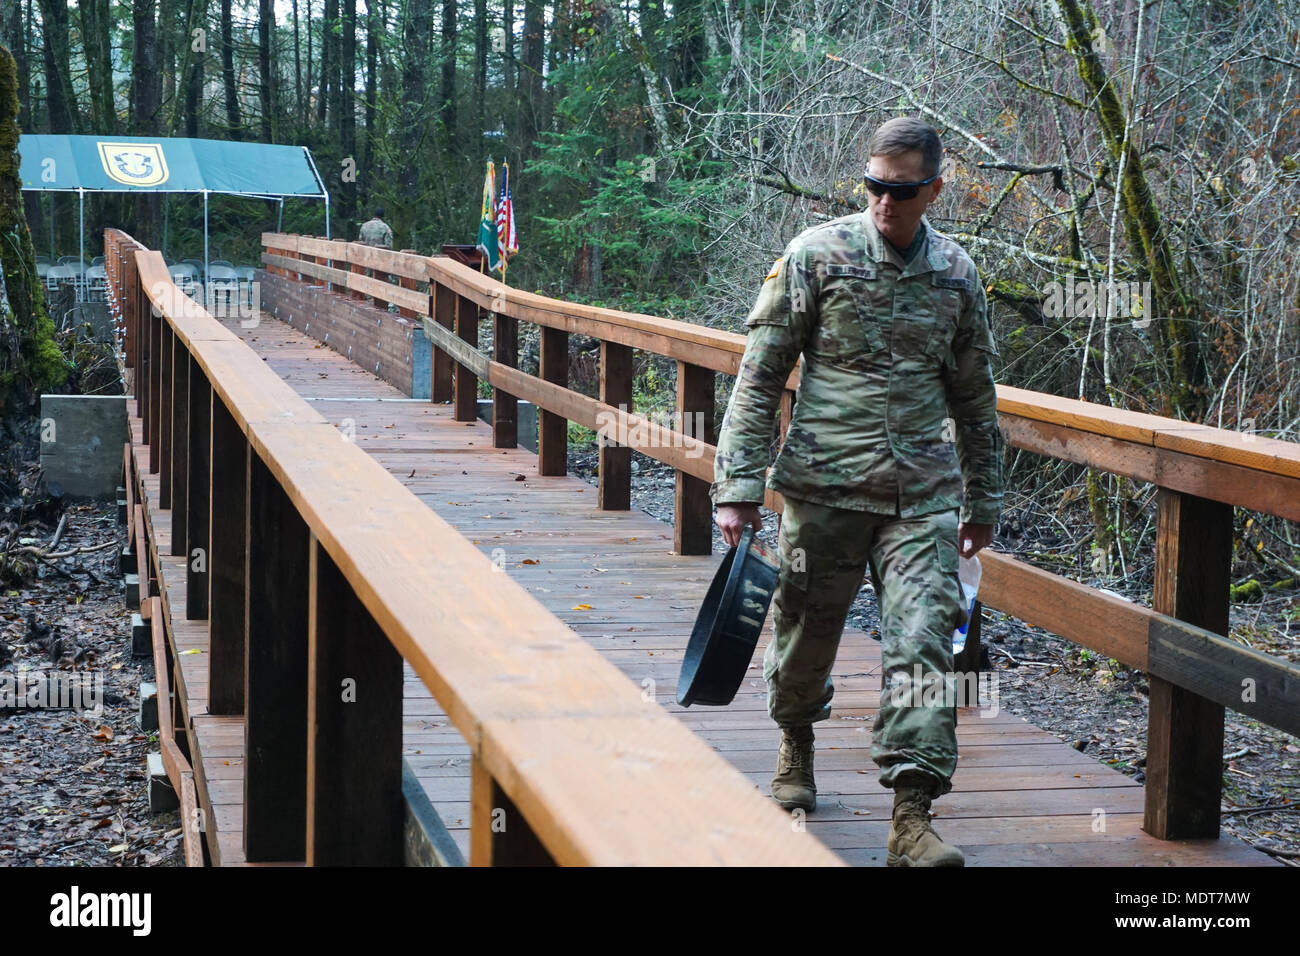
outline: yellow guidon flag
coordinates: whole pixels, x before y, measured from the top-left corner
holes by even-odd
[[[494,164],[490,159],[486,165],[486,174],[483,192],[482,208],[476,248],[484,255],[489,270],[498,268],[500,257],[495,190],[495,175]]]

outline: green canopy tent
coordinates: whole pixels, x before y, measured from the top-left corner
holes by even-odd
[[[208,206],[210,194],[234,195],[279,201],[281,223],[285,198],[323,199],[326,235],[330,236],[329,197],[309,150],[301,146],[181,138],[44,134],[23,134],[20,140],[22,190],[77,192],[80,202],[80,258],[84,274],[84,200],[86,192],[126,192],[201,193],[204,201],[204,282],[208,279]]]

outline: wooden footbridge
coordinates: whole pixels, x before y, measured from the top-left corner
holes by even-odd
[[[452,260],[290,235],[265,234],[260,313],[216,318],[178,292],[159,254],[112,230],[105,240],[112,302],[120,322],[132,428],[124,462],[139,608],[154,636],[163,762],[184,807],[190,864],[884,864],[891,801],[869,757],[870,727],[880,693],[879,646],[859,631],[847,631],[835,674],[834,716],[818,728],[819,808],[803,821],[778,809],[767,794],[777,743],[757,667],[731,707],[682,709],[674,703],[675,679],[692,621],[719,559],[709,554],[715,374],[736,374],[744,337],[672,321],[569,304],[510,289]],[[1005,711],[961,709],[955,791],[935,804],[940,832],[976,865],[1269,865],[1272,859],[1219,832],[1224,706],[1292,733],[1300,731],[1300,669],[1225,639],[1233,505],[1300,520],[1300,446],[1001,387],[1000,418],[1009,444],[1160,485],[1155,609],[1149,609],[985,551],[983,602],[1149,674],[1151,691],[1145,788]],[[678,410],[705,427],[686,437],[631,411],[634,348],[676,360]],[[630,508],[630,446],[676,469],[676,515],[672,527]],[[628,446],[600,448],[598,488],[566,474],[567,423],[617,425]],[[594,399],[567,388],[570,334],[599,341],[600,396]],[[519,322],[540,326],[540,374],[518,369]],[[537,454],[517,447],[518,399],[539,407]],[[493,386],[493,423],[476,420],[477,380]],[[480,319],[492,313],[492,356],[479,349]],[[794,374],[783,406],[782,435],[799,381]]]

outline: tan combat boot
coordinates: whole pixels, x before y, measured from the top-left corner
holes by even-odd
[[[964,856],[958,848],[944,843],[931,825],[929,815],[931,798],[925,789],[907,786],[897,786],[895,792],[891,829],[888,842],[888,865],[902,867],[964,867]]]
[[[802,809],[807,812],[814,810],[816,805],[816,789],[813,773],[814,734],[811,726],[790,728],[782,728],[782,738],[779,751],[777,771],[771,782],[771,791],[778,804],[785,810]]]

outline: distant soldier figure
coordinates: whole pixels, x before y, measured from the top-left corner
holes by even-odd
[[[882,125],[869,140],[868,210],[811,228],[796,236],[773,266],[747,318],[747,344],[718,441],[712,493],[725,542],[734,546],[747,524],[760,530],[765,485],[784,495],[778,588],[774,600],[774,635],[763,662],[770,714],[783,731],[771,793],[784,809],[814,810],[813,723],[829,717],[833,687],[830,676],[848,612],[869,568],[880,610],[882,690],[870,748],[882,785],[895,791],[887,861],[894,866],[962,866],[964,854],[942,841],[929,822],[930,800],[948,792],[957,763],[956,710],[945,689],[953,682],[952,632],[967,619],[958,564],[991,542],[1002,499],[1002,448],[990,358],[996,354],[982,283],[972,260],[956,242],[930,227],[922,215],[941,189],[941,140],[932,128],[915,118],[896,118]],[[796,407],[781,451],[765,482],[773,423],[786,381],[801,354],[804,360]]]
[[[385,210],[382,206],[374,210],[373,218],[361,225],[358,236],[359,242],[373,246],[392,249],[393,235],[391,228],[384,220]]]

